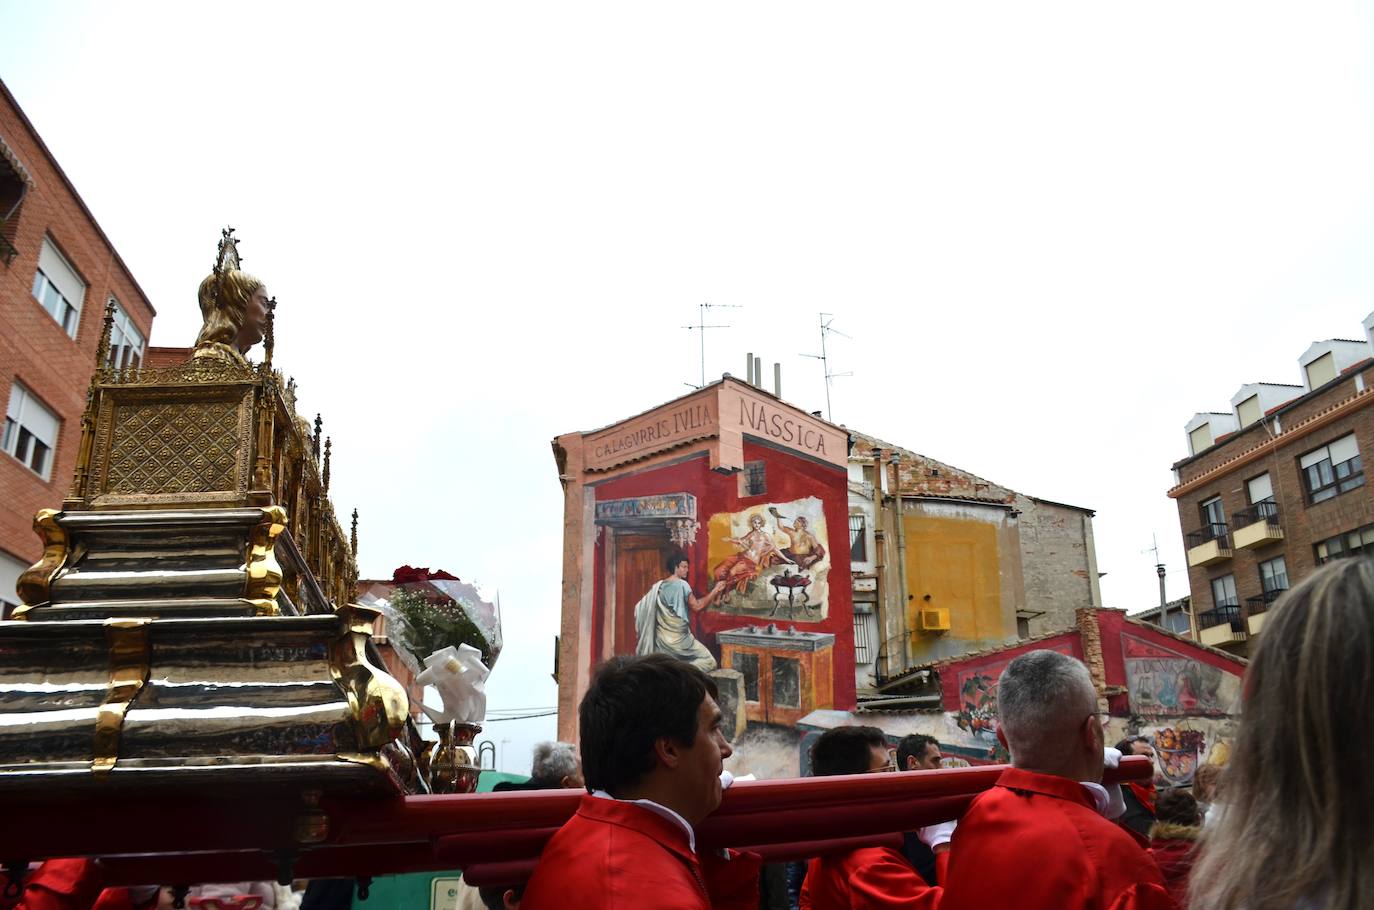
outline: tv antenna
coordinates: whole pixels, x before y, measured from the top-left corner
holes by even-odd
[[[684,326],[685,329],[700,332],[701,383],[695,388],[703,388],[706,384],[705,361],[705,331],[710,329],[728,328],[732,326],[725,324],[705,324],[708,310],[714,308],[744,308],[739,305],[712,304],[708,302],[699,304],[699,324]],[[691,382],[685,384],[692,386]]]
[[[820,355],[812,354],[801,355],[822,361],[825,380],[826,402],[826,420],[832,421],[830,388],[833,378],[848,377],[853,376],[852,371],[832,373],[829,367],[826,340],[831,333],[853,341],[852,337],[832,327],[833,319],[833,314],[820,312],[821,350]]]
[[[1161,562],[1156,534],[1152,534],[1152,547],[1142,550],[1141,553],[1153,553],[1155,561],[1155,567],[1157,576],[1159,581],[1160,597],[1160,607],[1167,607],[1167,599],[1165,582],[1166,580],[1166,566]],[[1161,615],[1161,622],[1164,619]]]

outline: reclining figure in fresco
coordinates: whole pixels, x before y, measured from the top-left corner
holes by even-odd
[[[667,577],[655,583],[634,608],[637,640],[636,653],[640,655],[663,653],[688,662],[705,673],[718,667],[715,657],[691,634],[690,613],[704,611],[721,595],[728,583],[720,579],[705,597],[697,599],[686,579],[690,570],[689,560],[682,550],[671,550],[666,560]]]
[[[717,566],[711,575],[719,587],[724,586],[730,589],[721,599],[722,603],[729,603],[730,593],[746,594],[753,581],[772,565],[786,563],[796,565],[795,561],[780,551],[772,534],[766,528],[766,522],[762,515],[754,514],[749,519],[750,530],[738,538],[727,538],[728,542],[736,546],[740,552],[726,558]]]

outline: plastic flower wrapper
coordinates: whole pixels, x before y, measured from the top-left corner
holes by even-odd
[[[425,687],[434,686],[442,698],[442,709],[436,709],[422,702],[421,708],[436,725],[454,721],[465,723],[480,723],[485,717],[486,703],[485,682],[490,671],[481,661],[481,650],[466,644],[457,647],[449,646],[434,652],[424,660],[426,668],[416,678],[416,682]]]

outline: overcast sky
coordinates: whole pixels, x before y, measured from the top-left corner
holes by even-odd
[[[334,445],[332,496],[341,514],[359,508],[362,573],[385,577],[400,563],[437,566],[501,592],[508,646],[490,681],[495,708],[554,706],[552,656],[559,609],[562,499],[549,442],[558,433],[601,426],[679,395],[700,378],[698,304],[721,304],[705,347],[707,379],[744,371],[745,351],[783,365],[783,396],[808,410],[824,408],[817,325],[822,310],[853,340],[832,336],[834,420],[1032,495],[1093,508],[1105,605],[1138,610],[1158,600],[1150,543],[1156,533],[1174,598],[1188,590],[1169,465],[1187,453],[1183,425],[1198,410],[1224,410],[1242,382],[1300,382],[1296,359],[1314,339],[1357,336],[1374,303],[1374,24],[1367,4],[817,4],[813,3],[131,4],[0,2],[0,73],[159,309],[152,344],[189,345],[200,323],[194,289],[211,266],[220,227],[237,227],[245,264],[279,299],[276,360],[298,379],[303,409],[322,412]],[[554,733],[552,718],[488,725],[509,770],[526,770],[530,743]]]

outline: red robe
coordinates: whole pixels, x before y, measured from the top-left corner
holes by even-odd
[[[816,858],[810,862],[800,898],[800,910],[895,910],[902,907],[911,910],[935,910],[939,905],[941,888],[929,886],[907,861],[900,851],[889,847],[868,847],[841,854]],[[937,867],[943,875],[947,853],[937,855]]]
[[[975,798],[961,820],[951,842],[947,875],[942,876],[943,894],[940,910],[984,910],[995,907],[1050,907],[1069,910],[1177,910],[1154,861],[1121,828],[1097,814],[1080,784],[1063,778],[1012,768],[1006,770],[992,789]]]
[[[577,910],[581,908],[688,910],[757,910],[760,861],[758,855],[733,853],[728,861],[713,855],[700,857],[690,848],[687,833],[680,824],[633,803],[586,795],[575,814],[546,845],[521,901],[522,910]]]
[[[26,878],[22,896],[14,901],[0,900],[2,910],[136,910],[128,888],[103,888],[102,879],[95,861],[81,858],[47,860],[31,875]],[[153,902],[151,896],[143,906],[152,906]]]

